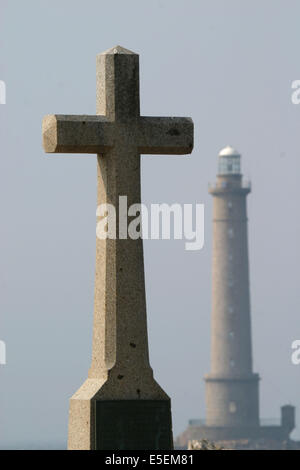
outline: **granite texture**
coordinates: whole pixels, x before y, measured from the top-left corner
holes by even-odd
[[[143,244],[141,239],[134,240],[121,238],[101,240],[96,238],[96,262],[92,361],[87,380],[71,399],[70,404],[68,449],[96,449],[96,427],[102,427],[95,419],[95,401],[124,400],[124,407],[127,400],[146,400],[169,401],[169,397],[156,382],[149,362],[146,311],[143,252]],[[85,116],[48,115],[43,119],[43,146],[47,153],[97,153],[98,165],[98,204],[110,203],[119,209],[119,196],[128,196],[128,206],[141,202],[140,175],[140,154],[190,154],[193,147],[193,122],[190,118],[166,117],[140,117],[139,94],[139,55],[117,46],[97,56],[97,116]]]

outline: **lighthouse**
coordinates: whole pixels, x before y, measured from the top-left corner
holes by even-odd
[[[243,180],[241,172],[241,155],[232,146],[225,146],[218,155],[218,170],[216,182],[208,187],[213,199],[212,287],[211,331],[211,360],[210,373],[205,376],[206,408],[206,419],[191,419],[187,428],[176,440],[176,448],[181,449],[192,448],[189,443],[204,439],[237,449],[261,449],[272,448],[281,450],[293,445],[289,437],[295,426],[295,407],[289,404],[281,406],[281,422],[275,425],[259,419],[259,375],[253,372],[249,277],[247,213],[247,197],[251,190],[251,184]]]
[[[213,242],[212,265],[212,300],[211,323],[211,373],[205,377],[206,387],[206,426],[229,427],[259,426],[258,374],[253,373],[252,366],[252,353],[249,278],[247,219],[247,197],[251,190],[250,184],[243,181],[241,170],[241,156],[232,146],[226,146],[218,155],[218,171],[216,183],[210,187],[209,191],[213,198]]]

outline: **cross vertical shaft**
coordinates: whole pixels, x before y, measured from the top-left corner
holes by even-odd
[[[96,266],[94,322],[93,357],[89,377],[100,377],[109,370],[123,376],[127,380],[131,380],[138,369],[149,368],[144,277],[143,248],[142,240],[122,239],[118,237],[114,239],[96,239]],[[98,155],[98,204],[108,203],[116,207],[117,219],[116,233],[119,233],[118,215],[119,211],[119,196],[127,195],[128,206],[140,202],[140,159],[135,148],[130,151],[120,148],[111,150],[105,157]],[[122,176],[118,170],[118,166],[122,167]]]
[[[94,321],[93,356],[89,377],[102,377],[108,370],[116,376],[121,377],[123,382],[117,381],[116,386],[123,387],[124,381],[132,381],[134,377],[145,373],[146,366],[151,371],[148,358],[148,349],[143,254],[142,240],[121,239],[117,236],[116,240],[109,239],[96,241],[96,271]],[[128,51],[118,54],[116,49],[109,53],[99,54],[97,58],[97,113],[119,123],[125,123],[139,118],[139,56]],[[129,143],[128,128],[121,124],[119,133],[115,140],[114,147],[104,156],[98,154],[98,204],[109,203],[115,207],[117,215],[119,214],[119,197],[126,194],[129,206],[141,202],[140,165],[140,156],[136,148]],[[135,391],[136,396],[142,395],[141,386],[137,385]],[[117,235],[119,232],[119,227],[117,222]]]

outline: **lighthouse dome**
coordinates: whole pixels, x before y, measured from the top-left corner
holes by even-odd
[[[218,171],[219,175],[240,174],[240,158],[241,156],[238,151],[233,148],[234,147],[228,145],[228,146],[224,147],[219,153],[219,160]]]
[[[228,145],[222,149],[219,153],[219,157],[229,156],[232,157],[240,157],[240,155],[238,151],[231,146]]]

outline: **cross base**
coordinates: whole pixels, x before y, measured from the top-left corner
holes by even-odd
[[[88,379],[70,400],[68,450],[173,450],[173,443],[171,409],[171,402],[168,396],[152,378],[152,384],[149,388],[149,377],[146,383],[147,396],[138,399],[129,392],[126,397],[122,397],[123,389],[116,390],[116,384],[114,380]]]

